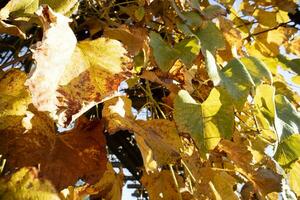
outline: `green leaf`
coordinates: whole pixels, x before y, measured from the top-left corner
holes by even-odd
[[[206,101],[201,104],[196,102],[189,94],[187,91],[183,90],[179,91],[178,95],[175,99],[174,106],[174,118],[176,123],[178,127],[181,132],[190,133],[193,138],[200,149],[205,150],[212,150],[217,145],[221,138],[230,138],[232,133],[234,120],[233,109],[231,102],[224,98],[217,89],[213,89],[210,94]]]
[[[200,14],[194,11],[190,11],[186,12],[183,12],[182,15],[185,24],[194,30],[199,27],[200,27],[203,22],[202,18],[201,18]]]
[[[255,85],[248,71],[244,65],[238,60],[237,59],[233,59],[220,71],[221,83],[221,85],[225,88],[225,92],[230,96],[234,104],[239,111],[243,106],[245,102],[250,91],[250,88]]]
[[[17,0],[10,0],[0,11],[0,19],[7,19],[10,15],[19,16],[23,16],[27,14],[32,14],[37,10],[39,5],[39,1],[37,0],[21,0],[23,1]]]
[[[17,17],[26,16],[26,14],[32,14],[37,10],[40,5],[46,4],[50,7],[56,12],[58,12],[64,14],[68,13],[72,9],[77,6],[78,2],[77,0],[63,0],[59,1],[47,0],[21,0],[23,1],[17,0],[10,0],[6,6],[0,10],[0,19],[6,19],[11,15],[17,18]]]
[[[290,136],[285,138],[279,143],[276,153],[274,157],[277,162],[282,166],[286,166],[292,162],[300,158],[300,135],[298,134],[294,134]]]
[[[289,68],[299,75],[300,75],[300,58],[292,59],[293,60],[288,59],[284,56],[282,55],[278,55],[277,59],[278,57],[278,59],[281,63],[281,64],[285,65],[283,67]]]
[[[199,53],[200,49],[200,46],[198,40],[195,38],[191,38],[189,39],[185,39],[176,44],[175,44],[174,48],[180,52],[179,57],[184,64],[185,64],[187,68],[190,68],[192,66],[193,62]]]
[[[10,180],[0,179],[0,199],[25,199],[23,200],[35,199],[48,200],[46,199],[56,200],[60,199],[56,192],[54,188],[49,181],[42,181],[37,178],[37,169],[33,168],[21,168],[20,170],[13,174]]]
[[[221,15],[225,15],[227,14],[225,8],[224,10],[221,6],[217,5],[210,5],[207,7],[201,12],[202,14],[205,18],[205,19],[210,20],[217,17]]]
[[[215,87],[216,86],[219,85],[221,81],[221,80],[218,69],[215,58],[214,57],[211,53],[210,51],[206,50],[205,49],[205,53],[204,53],[206,65],[207,71],[210,78],[213,82]]]
[[[276,95],[275,99],[277,116],[278,116],[278,120],[275,125],[277,133],[280,137],[281,140],[290,136],[293,134],[300,133],[300,114],[293,106],[288,100],[285,96],[280,95]]]
[[[300,177],[299,179],[300,175],[300,162],[298,161],[294,163],[293,163],[291,167],[291,169],[288,175],[291,188],[297,195],[298,196],[300,196]]]
[[[245,57],[241,59],[241,61],[247,69],[251,76],[255,84],[258,85],[262,83],[262,81],[266,80],[267,82],[272,83],[272,75],[270,71],[268,69],[263,62],[258,59],[254,57]]]
[[[178,58],[179,54],[180,53],[176,50],[172,48],[163,40],[159,34],[152,31],[151,33],[150,31],[150,45],[152,49],[155,60],[158,66],[161,70],[166,72],[166,71],[170,70],[170,69]]]
[[[65,14],[67,13],[75,7],[77,6],[78,1],[76,0],[62,0],[58,1],[48,0],[39,0],[39,5],[46,4],[48,4],[55,12],[59,12],[60,13]]]
[[[202,27],[196,34],[200,39],[201,43],[201,47],[205,50],[209,50],[213,55],[217,49],[220,49],[225,47],[225,41],[221,32],[216,26],[213,22],[208,21],[207,24],[203,25]]]

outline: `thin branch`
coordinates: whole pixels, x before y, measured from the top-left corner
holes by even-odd
[[[272,28],[268,29],[258,32],[250,34],[245,38],[242,40],[249,40],[251,37],[259,35],[270,31],[278,29],[280,27],[286,26],[287,24],[291,22],[290,20],[289,22],[281,23],[276,26]]]

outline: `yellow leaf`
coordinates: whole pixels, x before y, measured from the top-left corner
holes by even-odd
[[[24,83],[27,77],[25,73],[15,69],[12,69],[0,75],[0,130],[12,126],[16,125],[16,121],[21,120],[25,115],[27,110],[27,106],[31,103],[31,98],[28,92],[24,86]]]
[[[300,162],[299,160],[295,162],[291,165],[291,169],[288,175],[288,176],[292,190],[296,193],[299,198],[300,194],[300,178],[299,180],[300,174]]]
[[[137,143],[142,155],[145,167],[147,172],[156,170],[158,166],[175,163],[180,157],[181,140],[179,136],[174,122],[167,120],[162,119],[158,119],[146,121],[138,120],[134,120],[131,111],[131,101],[124,97],[118,97],[105,102],[104,107],[102,112],[102,116],[108,121],[107,125],[107,129],[110,134],[112,134],[119,130],[127,130],[134,133]]]
[[[219,173],[213,177],[212,182],[214,186],[215,190],[217,196],[220,196],[222,200],[237,200],[239,199],[233,190],[234,186],[235,185],[237,184],[237,180],[236,180],[226,172],[221,172]]]
[[[69,62],[76,46],[76,37],[68,24],[70,20],[62,15],[54,12],[47,6],[45,6],[40,8],[37,13],[43,23],[44,35],[41,43],[38,43],[36,48],[32,49],[34,58],[36,62],[36,67],[32,70],[30,78],[26,81],[25,85],[29,87],[32,97],[33,104],[41,111],[48,111],[52,113],[56,113],[56,106],[57,102],[56,95],[56,88],[66,66]]]
[[[255,16],[260,24],[267,27],[275,27],[277,25],[276,16],[276,12],[271,12],[260,9],[257,9],[254,13],[253,15]]]
[[[283,44],[288,41],[288,40],[297,30],[293,28],[281,27],[278,28],[274,30],[267,31],[268,29],[269,28],[264,28],[260,26],[258,26],[254,31],[255,36],[256,40],[256,47],[260,50],[263,55],[268,56],[277,56],[279,53],[279,46]]]
[[[290,42],[286,43],[285,48],[286,46],[287,51],[290,53],[292,53],[298,56],[300,56],[300,37],[298,37],[300,36],[296,37]]]
[[[177,191],[179,190],[176,185],[174,181],[173,177],[170,171],[168,170],[163,170],[160,172],[152,173],[148,174],[144,173],[141,179],[141,183],[144,185],[148,192],[150,199],[156,200],[161,199],[168,199],[173,200],[180,199],[179,197],[181,194]],[[178,176],[173,176],[179,179],[180,178],[182,178]]]
[[[288,15],[288,12],[287,12],[280,10],[278,12],[277,10],[276,17],[276,21],[279,23],[286,23],[290,21],[290,19]]]
[[[300,85],[300,76],[293,76],[295,77],[291,77],[293,78],[291,79],[295,84]]]

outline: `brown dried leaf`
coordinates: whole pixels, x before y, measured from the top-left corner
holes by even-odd
[[[126,26],[121,26],[117,28],[106,28],[103,35],[111,39],[115,39],[120,41],[124,44],[130,55],[137,55],[139,51],[143,48],[147,40],[147,32],[145,29],[141,28],[130,28]]]
[[[237,144],[227,140],[222,140],[218,146],[219,150],[226,152],[228,158],[234,162],[237,168],[235,169],[246,177],[253,184],[255,192],[262,196],[266,195],[272,192],[279,192],[281,189],[281,182],[282,176],[271,170],[262,168],[256,169],[252,164],[252,156],[251,152],[247,148],[247,146]]]
[[[97,197],[97,198],[109,200],[121,200],[122,196],[123,179],[123,175],[121,173],[117,174],[115,172],[110,162],[106,164],[106,169],[103,175],[99,181],[96,184],[92,185],[88,185],[81,187],[75,189],[75,192],[82,198],[86,195],[93,195]]]
[[[6,23],[4,21],[0,21],[0,33],[5,33],[11,35],[13,35],[19,37],[23,39],[27,38],[26,37],[25,33],[20,30],[17,26]]]
[[[170,164],[173,163],[180,158],[181,141],[179,136],[174,122],[168,120],[160,119],[145,121],[138,120],[134,120],[131,111],[131,101],[124,97],[118,97],[105,102],[102,114],[107,121],[107,126],[108,132],[112,134],[120,130],[127,130],[134,133],[138,145],[143,157],[144,165],[147,171],[154,171],[160,165]]]
[[[141,179],[141,183],[144,185],[147,190],[149,194],[150,199],[156,200],[159,199],[168,199],[173,200],[180,199],[180,194],[174,181],[172,174],[169,170],[162,170],[161,172],[151,173],[150,174],[144,173]],[[177,176],[176,176],[177,179],[182,178]]]
[[[77,126],[72,130],[60,135],[56,135],[54,123],[45,113],[39,112],[32,106],[29,109],[34,116],[30,119],[31,129],[26,131],[22,124],[22,118],[18,118],[17,123],[0,130],[0,153],[8,160],[4,170],[12,170],[16,167],[31,166],[40,166],[41,176],[50,180],[57,189],[61,189],[67,186],[75,184],[80,177],[89,183],[95,183],[101,177],[105,170],[107,161],[106,154],[105,139],[102,133],[103,129],[102,123],[98,122],[90,122],[84,118],[80,119]]]

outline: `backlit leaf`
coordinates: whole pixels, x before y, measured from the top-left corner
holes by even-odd
[[[183,90],[179,91],[178,95],[175,100],[174,105],[175,110],[174,113],[174,118],[176,123],[178,127],[181,132],[190,133],[193,138],[200,149],[205,150],[212,150],[217,145],[221,138],[226,138],[230,137],[232,133],[233,121],[233,108],[230,101],[221,96],[218,90],[213,89],[210,94],[206,101],[201,104],[196,102],[188,93],[189,92]],[[222,116],[228,116],[225,118]]]
[[[179,59],[184,63],[187,68],[189,68],[192,66],[193,62],[200,51],[200,46],[198,40],[195,38],[190,38],[192,39],[187,39],[183,40],[178,43],[174,45],[174,48],[180,52],[179,55]]]
[[[281,141],[278,146],[277,151],[274,157],[279,164],[283,166],[285,166],[298,159],[299,157],[300,159],[300,145],[299,147],[300,139],[300,134],[294,134],[287,137],[286,137],[282,140]]]
[[[290,42],[286,45],[287,49],[287,51],[294,54],[298,56],[300,56],[300,37],[297,37],[295,38]]]
[[[22,168],[13,174],[10,178],[6,179],[2,178],[0,180],[0,199],[7,199],[11,200],[16,199],[40,199],[44,200],[45,199],[58,200],[60,199],[54,188],[49,181],[45,180],[40,180],[38,177],[38,170],[34,168]]]
[[[12,170],[17,167],[30,166],[39,166],[41,176],[50,180],[55,187],[60,190],[67,186],[75,184],[80,177],[89,183],[95,183],[101,177],[104,172],[107,160],[106,155],[105,139],[102,133],[103,129],[102,123],[98,122],[89,122],[85,117],[81,118],[74,129],[63,134],[56,135],[54,122],[44,113],[39,112],[30,106],[29,110],[33,116],[28,120],[31,125],[31,130],[26,130],[22,124],[22,118],[17,118],[18,121],[0,130],[0,152],[7,161],[5,168],[6,171]],[[61,178],[63,173],[64,178]]]
[[[175,49],[171,48],[161,37],[158,33],[152,32],[150,32],[150,45],[152,49],[155,60],[159,68],[163,71],[168,71],[173,65],[178,58],[179,54],[179,52]]]
[[[142,184],[143,184],[149,193],[150,198],[153,199],[179,199],[180,194],[175,183],[172,175],[170,171],[166,170],[162,170],[161,172],[156,173],[144,174],[142,178],[141,179]],[[180,178],[182,177],[177,177]]]
[[[26,36],[18,27],[14,25],[8,24],[2,21],[0,21],[0,33],[8,33],[6,34],[17,36],[24,39],[26,38]]]
[[[225,43],[222,34],[215,24],[209,21],[201,27],[201,29],[196,33],[199,38],[200,38],[201,44],[201,48],[209,51],[214,55],[217,49],[220,49],[225,47]]]
[[[205,19],[210,20],[217,17],[221,15],[225,15],[227,14],[225,8],[224,10],[221,6],[217,5],[210,5],[204,9],[201,13],[205,18]]]
[[[43,23],[44,27],[44,34],[42,42],[33,50],[33,57],[36,62],[36,68],[32,70],[30,78],[26,81],[25,85],[29,87],[32,97],[33,104],[41,111],[48,111],[52,113],[56,113],[56,106],[57,102],[56,93],[57,86],[66,66],[69,62],[76,46],[76,38],[73,32],[68,25],[69,19],[52,11],[48,6],[44,6],[38,11],[38,15]],[[61,48],[57,48],[58,45]]]
[[[102,113],[104,118],[108,121],[107,128],[110,134],[112,134],[119,130],[127,130],[134,133],[135,137],[143,158],[145,167],[147,172],[156,170],[158,166],[175,163],[175,161],[179,159],[180,154],[181,142],[175,125],[176,124],[168,120],[162,119],[149,120],[149,121],[134,120],[131,111],[131,103],[130,99],[118,97],[110,100],[106,102]]]
[[[272,83],[272,75],[270,71],[269,71],[264,63],[258,59],[254,57],[245,57],[241,58],[241,61],[244,65],[248,71],[251,76],[252,79],[255,84],[258,85],[263,81],[270,83]]]
[[[300,114],[288,100],[285,96],[280,95],[276,95],[275,101],[276,103],[276,109],[277,115],[279,119],[277,123],[276,124],[276,130],[281,140],[290,136],[293,134],[300,133]]]
[[[297,195],[298,196],[300,196],[300,178],[299,180],[300,174],[300,164],[299,160],[295,162],[294,162],[291,167],[291,169],[288,175],[291,188]]]
[[[239,111],[243,106],[245,102],[250,91],[250,88],[255,85],[254,84],[250,74],[244,64],[240,61],[236,59],[232,59],[220,72],[221,81],[221,85],[225,88],[226,93],[230,96],[233,101],[234,104]]]
[[[276,16],[276,12],[272,12],[263,10],[261,9],[257,9],[254,13],[253,15],[257,18],[258,22],[263,25],[269,27],[275,27],[277,25]]]

